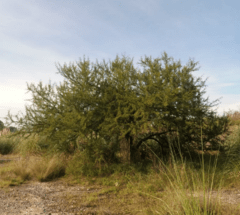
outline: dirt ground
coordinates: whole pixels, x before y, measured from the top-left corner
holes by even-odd
[[[13,214],[11,215],[25,214],[29,214],[33,215],[40,214],[54,215],[67,214],[71,215],[78,214],[123,214],[121,213],[112,213],[109,211],[105,211],[101,209],[96,206],[90,205],[92,206],[86,205],[76,206],[74,201],[70,202],[65,199],[64,200],[64,196],[78,196],[80,201],[82,195],[86,195],[88,193],[97,192],[97,189],[90,189],[86,187],[75,185],[71,186],[60,180],[56,181],[48,182],[30,182],[17,186],[5,188],[0,189],[0,214],[2,215]],[[240,205],[240,190],[226,190],[222,192],[220,199],[223,204],[232,205]],[[212,194],[212,198],[217,197],[217,192],[213,191]],[[192,196],[198,197],[203,195],[197,193]]]
[[[94,190],[89,191],[87,188],[79,186],[68,186],[60,182],[30,182],[30,183],[19,185],[21,186],[6,188],[8,189],[0,189],[0,214],[4,215],[7,214],[53,214],[96,214],[96,209],[92,209],[84,206],[80,207],[75,207],[74,203],[70,204],[66,201],[64,201],[62,197],[69,194],[80,195],[84,192],[94,192]]]
[[[0,188],[0,215],[11,214],[11,215],[26,214],[36,215],[37,214],[49,214],[53,215],[62,214],[99,214],[98,209],[92,206],[81,204],[75,204],[74,200],[70,203],[65,197],[72,196],[78,196],[80,199],[83,194],[85,196],[91,193],[98,191],[100,189],[77,185],[71,185],[66,182],[66,180],[59,179],[54,181],[48,182],[28,181],[20,185],[16,186],[12,186],[5,188]],[[0,167],[6,165],[10,159],[8,156],[0,156]],[[20,159],[19,157],[11,157],[11,161],[14,160],[16,161]],[[105,214],[112,214],[107,212]]]
[[[97,211],[99,209],[86,205],[76,204],[82,206],[76,206],[74,201],[70,203],[63,197],[70,196],[79,196],[80,199],[82,195],[86,196],[87,193],[91,193],[96,191],[99,189],[93,189],[85,187],[78,185],[70,185],[65,182],[61,180],[56,180],[58,181],[44,182],[30,181],[18,186],[14,186],[0,189],[0,215],[11,214],[34,214],[49,214],[53,215],[62,214],[98,214]]]

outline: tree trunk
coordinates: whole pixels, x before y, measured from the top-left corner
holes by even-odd
[[[121,161],[125,164],[130,164],[130,139],[128,139],[124,138],[120,140],[120,145],[121,157]]]

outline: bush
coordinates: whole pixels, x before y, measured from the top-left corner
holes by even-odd
[[[74,175],[95,176],[100,175],[104,175],[112,173],[113,171],[111,167],[111,164],[115,163],[119,160],[114,155],[114,150],[108,145],[104,139],[98,138],[100,139],[93,139],[88,142],[85,147],[82,151],[78,150],[73,157],[68,167],[67,173],[71,173]]]
[[[0,143],[0,154],[7,155],[5,154],[9,154],[13,152],[14,148],[13,144],[9,141],[4,140],[6,141],[1,140]]]
[[[4,137],[0,137],[0,154],[7,155],[5,154],[9,154],[13,152],[14,152],[15,149],[19,142],[19,139],[15,138],[9,138],[5,136]]]
[[[226,167],[225,165],[225,170],[228,172],[235,171],[233,170],[239,171],[240,163],[240,128],[238,128],[233,135],[229,136],[227,140],[226,141],[226,145],[230,146],[229,147],[226,151],[224,156],[221,156],[221,158],[220,162],[223,163],[227,163]],[[222,168],[221,166],[220,168]]]

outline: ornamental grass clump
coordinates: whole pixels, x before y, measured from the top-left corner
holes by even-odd
[[[240,205],[229,206],[225,204],[221,200],[224,188],[229,186],[229,184],[237,186],[232,177],[230,180],[230,172],[239,172],[240,168],[240,157],[235,155],[239,152],[239,139],[235,139],[235,143],[231,142],[233,146],[227,151],[228,155],[219,153],[212,154],[204,153],[198,154],[200,168],[196,168],[196,158],[194,161],[190,162],[183,157],[180,152],[181,158],[177,157],[175,152],[171,148],[171,139],[169,143],[171,152],[171,161],[166,164],[158,157],[160,171],[157,173],[158,183],[161,184],[161,192],[156,192],[160,190],[155,188],[155,193],[149,192],[145,189],[144,191],[140,189],[139,192],[143,195],[159,200],[159,205],[148,210],[157,214],[182,214],[187,215],[229,214],[240,214]],[[190,157],[196,154],[189,151]],[[162,171],[164,165],[166,171]],[[239,129],[235,132],[239,133]]]

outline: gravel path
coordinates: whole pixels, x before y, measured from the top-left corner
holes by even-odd
[[[85,206],[77,207],[74,204],[74,202],[71,204],[65,200],[61,197],[68,194],[80,195],[84,192],[94,192],[94,190],[88,191],[90,190],[80,186],[67,186],[62,183],[56,182],[30,182],[16,187],[10,187],[6,189],[0,189],[0,215],[15,214],[15,215],[22,214],[29,214],[33,215],[38,214],[49,214],[53,215],[62,214],[95,214],[97,213],[91,209],[93,208],[83,207]]]
[[[98,214],[97,211],[98,210],[97,206],[91,206],[87,205],[83,202],[74,202],[74,200],[70,203],[65,197],[77,196],[81,199],[82,197],[86,196],[91,193],[99,191],[99,189],[95,189],[88,187],[84,187],[80,185],[68,185],[64,180],[58,179],[59,180],[47,182],[28,181],[23,184],[16,186],[11,186],[7,188],[0,188],[0,215],[12,215],[27,214],[32,215],[45,214],[49,215],[72,214]],[[0,155],[0,167],[7,165],[11,161],[17,161],[21,160],[21,157],[16,156]],[[110,212],[105,214],[111,214]]]

